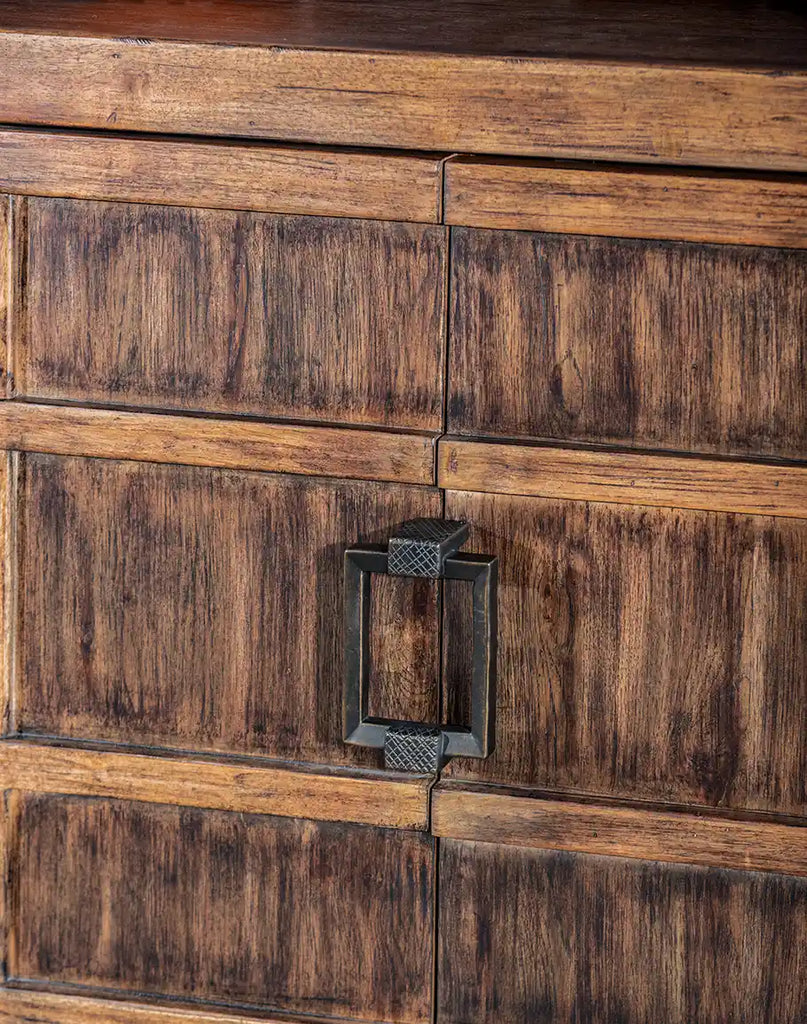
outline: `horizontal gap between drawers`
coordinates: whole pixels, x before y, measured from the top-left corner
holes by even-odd
[[[652,454],[469,440],[445,436],[438,442],[438,485],[446,489],[575,500],[801,518],[807,518],[807,466],[722,459],[699,456]]]
[[[0,789],[8,790],[117,799],[256,814],[362,824],[378,827],[425,831],[428,827],[428,795],[432,780],[427,777],[405,777],[390,775],[348,774],[326,769],[303,770],[300,766],[279,767],[188,756],[163,756],[16,740],[0,740]]]
[[[434,483],[434,436],[363,428],[295,424],[153,412],[139,412],[12,401],[0,403],[0,449],[129,460],[209,466],[232,469],[384,481],[429,485]]]

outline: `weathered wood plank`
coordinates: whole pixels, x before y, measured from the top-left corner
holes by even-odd
[[[807,76],[802,71],[700,66],[675,66],[627,61],[462,56],[439,53],[394,53],[276,47],[236,47],[177,42],[78,37],[19,32],[0,32],[0,119],[12,123],[269,138],[321,144],[401,147],[442,151],[618,160],[801,171],[807,169]]]
[[[30,792],[127,799],[154,803],[330,821],[340,821],[391,828],[427,830],[429,779],[397,778],[384,775],[351,776],[347,774],[286,767],[219,762],[197,758],[136,754],[123,751],[87,749],[9,740],[0,743],[0,788]]]
[[[454,225],[591,235],[801,248],[807,248],[807,184],[803,179],[738,177],[726,174],[671,173],[660,170],[553,165],[454,158],[447,162],[445,176],[445,221]]]
[[[432,793],[432,834],[445,838],[647,860],[807,876],[807,826],[755,821],[744,821],[652,809],[566,801],[489,792],[469,792],[443,782]]]
[[[237,469],[425,484],[434,482],[434,440],[430,436],[345,428],[259,422],[12,402],[0,405],[0,449],[13,450]]]
[[[29,195],[311,215],[435,223],[440,219],[442,174],[440,158],[397,153],[389,154],[242,143],[188,141],[181,138],[137,139],[124,136],[48,131],[0,129],[0,190]]]
[[[450,437],[440,439],[438,446],[438,486],[454,490],[501,493],[635,505],[710,510],[737,513],[807,518],[807,467],[633,453],[624,453],[464,440]]]

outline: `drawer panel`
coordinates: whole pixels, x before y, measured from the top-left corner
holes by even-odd
[[[506,1024],[646,1024],[649,1020],[675,1024],[723,1024],[753,1019],[758,1024],[798,1024],[807,1014],[807,879],[524,849],[484,843],[443,841],[440,858],[438,1021],[453,1024],[480,1022]]]
[[[15,202],[17,260],[27,268],[13,329],[16,394],[20,396],[160,407],[436,430],[441,428],[445,292],[445,229],[438,226],[33,197]]]
[[[456,227],[452,229],[452,303],[448,423],[452,433],[555,438],[707,453],[807,456],[807,251],[590,237]]]
[[[499,556],[499,640],[496,750],[486,762],[455,759],[446,770],[448,776],[565,791],[804,814],[807,810],[807,743],[803,712],[807,697],[807,520],[601,503],[448,491],[445,514],[473,524],[468,548]],[[449,721],[463,721],[470,668],[469,614],[463,599],[447,588],[446,699]]]
[[[416,1022],[429,1020],[432,973],[433,839],[420,833],[113,800],[19,794],[14,857],[16,940],[11,972],[14,977],[362,1019]]]
[[[29,733],[253,753],[305,761],[378,764],[380,753],[342,743],[343,629],[342,560],[344,548],[355,542],[382,542],[406,518],[440,515],[440,492],[432,488],[27,453],[19,456],[18,607],[16,728]],[[430,581],[379,579],[373,599],[371,704],[376,714],[436,721],[439,659],[436,585]]]

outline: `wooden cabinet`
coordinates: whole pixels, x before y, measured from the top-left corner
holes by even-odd
[[[735,5],[496,4],[207,2],[20,3],[0,3],[0,878],[0,1024],[339,1024],[804,1024],[807,1011],[807,22],[799,11]]]

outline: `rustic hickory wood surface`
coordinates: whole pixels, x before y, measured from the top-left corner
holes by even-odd
[[[331,821],[339,821],[393,828],[424,830],[428,829],[428,802],[429,780],[385,775],[356,776],[266,765],[260,766],[172,756],[152,756],[113,750],[83,749],[8,740],[0,742],[0,788],[42,793],[127,799],[155,803]]]
[[[380,765],[380,752],[342,743],[341,701],[343,682],[343,554],[346,543],[383,543],[404,519],[440,515],[441,493],[432,488],[29,454],[21,460],[18,509],[20,517],[17,727],[20,732],[260,754],[298,761]],[[387,580],[374,587],[371,633],[373,703],[390,717],[438,720],[438,591],[432,580]]]
[[[651,1021],[669,1024],[719,1024],[752,1021],[756,1024],[801,1024],[807,1010],[807,880],[788,876],[671,865],[446,840],[441,842],[439,940],[438,1019],[449,1024],[568,1024],[646,1024]]]
[[[617,0],[601,0],[575,5],[565,0],[547,0],[539,5],[526,0],[410,0],[404,6],[394,0],[309,0],[302,6],[292,0],[195,0],[192,5],[154,0],[42,0],[35,4],[21,0],[5,0],[0,8],[0,24],[6,29],[139,39],[168,39],[240,45],[418,51],[557,57],[566,56],[614,59],[683,61],[804,68],[807,43],[807,22],[794,5],[751,2],[739,6],[727,0],[696,3],[647,0],[627,6]]]
[[[807,743],[803,710],[807,702],[807,520],[642,507],[448,491],[445,515],[472,523],[467,549],[497,553],[499,568],[497,745],[488,761],[453,760],[444,771],[447,776],[587,794],[804,814],[807,810]],[[449,721],[463,721],[469,673],[470,625],[466,606],[448,587],[444,688]]]
[[[424,833],[121,801],[25,794],[20,799],[11,867],[16,880],[15,951],[9,971],[12,978],[79,983],[92,986],[377,1021],[426,1022],[429,1018],[432,976],[434,840]]]
[[[625,167],[593,170],[590,166],[451,158],[445,168],[445,219],[448,224],[548,232],[803,248],[807,247],[807,182],[796,178],[750,178],[724,174],[680,173]]]
[[[634,161],[799,171],[807,170],[807,75],[804,70],[760,68],[615,60],[466,55],[435,53],[323,50],[301,43],[299,48],[218,45],[84,36],[78,27],[73,35],[3,30],[0,19],[0,120],[9,123],[266,138],[319,144],[397,147],[442,151]]]
[[[0,447],[24,451],[191,465],[420,484],[429,484],[434,482],[435,441],[429,436],[369,430],[190,416],[16,402],[0,403]]]
[[[124,1024],[291,1024],[287,1016],[268,1016],[262,1012],[257,1015],[240,1012],[236,1015],[217,1010],[207,1011],[201,1008],[179,1008],[107,999],[103,999],[11,988],[0,988],[0,1024]],[[313,1024],[324,1024],[324,1018],[306,1016],[306,1020]]]
[[[24,194],[314,215],[387,219],[400,221],[435,222],[441,219],[442,161],[434,157],[243,143],[188,141],[180,138],[156,139],[97,134],[0,129],[0,189]]]
[[[439,226],[31,197],[18,219],[17,258],[25,268],[24,309],[14,322],[15,387],[18,395],[320,420],[432,430],[441,430],[444,362],[446,228]]]
[[[807,251],[556,235],[459,227],[452,229],[452,280],[448,428],[452,433],[547,437],[709,453],[771,455],[807,459]]]
[[[807,466],[775,465],[753,462],[601,451],[497,442],[476,441],[446,437],[438,442],[438,486],[453,490],[489,492],[628,504],[807,518]]]
[[[432,834],[440,837],[667,862],[699,864],[709,866],[807,876],[807,826],[733,820],[653,809],[575,802],[489,792],[468,792],[442,783],[432,792]]]

